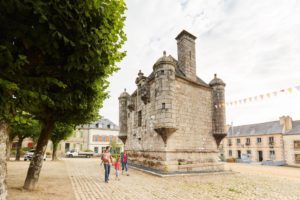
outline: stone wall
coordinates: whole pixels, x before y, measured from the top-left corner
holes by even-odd
[[[6,143],[8,138],[7,137],[7,129],[6,125],[0,122],[0,200],[5,200],[7,195],[6,186],[6,182],[5,180],[7,171],[6,158]]]
[[[300,154],[300,149],[294,147],[294,141],[300,141],[300,134],[296,134],[294,135],[285,135],[283,136],[284,144],[284,148],[285,158],[288,165],[291,165],[300,166],[300,163],[296,163],[295,160],[295,154]]]
[[[202,88],[184,80],[180,78],[176,78],[176,88],[175,103],[173,108],[176,114],[176,125],[179,127],[175,134],[171,136],[168,142],[168,149],[196,149],[200,150],[205,149],[216,150],[216,144],[212,135],[212,97],[211,90],[207,88]]]
[[[135,105],[134,111],[128,113],[128,128],[127,141],[125,146],[132,163],[168,172],[175,171],[218,171],[223,170],[223,165],[218,162],[218,153],[217,146],[212,134],[212,93],[210,88],[206,88],[178,77],[176,77],[174,94],[172,95],[174,98],[168,108],[172,110],[170,117],[174,118],[175,125],[177,129],[168,139],[165,146],[162,137],[153,130],[157,121],[164,121],[167,116],[160,118],[155,118],[157,111],[155,108],[163,102],[156,102],[155,93],[155,85],[154,81],[150,82],[150,102],[146,105],[140,100],[138,92],[136,97],[134,97]],[[142,111],[142,125],[138,126],[138,111]]]

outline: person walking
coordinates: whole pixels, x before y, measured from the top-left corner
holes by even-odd
[[[121,155],[122,170],[122,175],[125,169],[127,176],[129,175],[128,172],[128,156],[125,150],[124,150],[122,154]]]
[[[115,169],[116,173],[116,180],[120,180],[119,175],[121,166],[120,159],[121,158],[117,157],[116,162],[114,164]]]
[[[110,166],[112,163],[112,157],[110,153],[110,146],[107,146],[104,153],[102,155],[101,159],[104,165],[105,175],[105,183],[108,183],[109,179],[110,170]]]

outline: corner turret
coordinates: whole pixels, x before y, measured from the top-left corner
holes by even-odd
[[[119,99],[119,124],[120,128],[119,137],[125,145],[127,138],[127,130],[128,132],[127,123],[127,106],[130,95],[126,92],[126,89],[124,89],[124,92],[122,92],[118,99]]]
[[[224,81],[219,78],[217,78],[217,74],[215,74],[213,79],[209,84],[212,88],[213,116],[213,135],[216,141],[218,147],[222,139],[227,136],[225,126],[226,121],[225,116],[225,89],[226,83],[225,85]]]
[[[171,56],[166,56],[165,50],[162,57],[157,60],[153,67],[155,78],[155,122],[154,129],[162,138],[166,147],[167,143],[167,140],[171,134],[177,130],[175,122],[174,102],[175,96],[174,97],[175,89],[175,69],[176,63]]]

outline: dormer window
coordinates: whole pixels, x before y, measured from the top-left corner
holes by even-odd
[[[110,129],[111,127],[110,123],[109,125],[108,123],[107,128]]]

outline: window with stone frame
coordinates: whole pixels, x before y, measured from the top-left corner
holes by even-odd
[[[141,109],[138,113],[138,127],[141,127],[142,125],[142,113]]]
[[[300,149],[300,141],[294,141],[294,149]]]
[[[275,151],[274,150],[270,150],[270,160],[275,160]]]
[[[232,156],[232,150],[228,150],[230,151],[228,152],[229,156]]]
[[[269,137],[269,145],[274,145],[274,137]]]
[[[262,138],[257,138],[257,142],[258,144],[262,143]]]
[[[240,138],[236,139],[237,144],[240,144],[240,139],[238,139]]]
[[[231,139],[228,139],[228,146],[232,146],[232,142]]]
[[[250,138],[246,138],[246,145],[250,145],[250,140],[251,142]]]
[[[300,154],[295,154],[295,163],[300,164]]]
[[[251,156],[251,150],[247,150],[247,155],[250,156]]]

